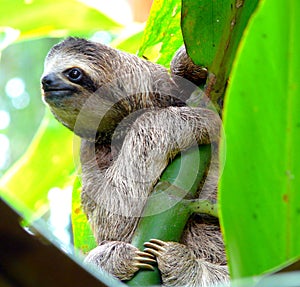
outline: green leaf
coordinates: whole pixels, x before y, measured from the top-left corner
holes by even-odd
[[[111,44],[111,45],[120,50],[121,50],[125,51],[129,53],[136,54],[137,51],[140,46],[140,44],[143,34],[143,30],[138,30],[140,31],[135,31],[133,34],[128,37],[124,39],[119,39],[122,37],[118,37],[117,40],[112,43]]]
[[[84,4],[79,1],[72,0],[54,1],[45,0],[25,1],[17,1],[1,0],[1,4],[2,10],[0,22],[0,28],[9,26],[10,27],[18,30],[21,32],[20,39],[24,39],[43,36],[65,36],[71,33],[79,36],[82,35],[91,34],[98,30],[110,30],[118,28],[122,26],[99,11]]]
[[[225,167],[221,181],[220,197],[222,221],[232,277],[236,278],[260,274],[300,255],[299,235],[300,225],[300,153],[299,149],[300,135],[300,87],[299,82],[300,60],[300,39],[297,31],[300,26],[300,2],[292,0],[280,1],[265,0],[261,2],[259,9],[255,14],[245,35],[241,49],[231,76],[224,113],[224,122],[226,137],[223,141],[223,148],[226,143],[226,158]]]
[[[130,31],[127,31],[128,29],[125,30],[125,35],[121,34],[119,35],[117,39],[112,42],[111,45],[117,49],[124,51],[128,52],[126,53],[136,54],[140,46],[144,32],[144,27],[142,26],[137,26],[139,27],[130,28]]]
[[[193,0],[182,0],[182,30],[185,44],[189,55],[195,64],[206,67],[210,73],[216,76],[215,83],[210,96],[211,100],[216,104],[224,96],[224,92],[228,78],[240,39],[251,15],[258,4],[258,0],[218,0],[214,1],[208,0],[197,1]]]
[[[73,134],[56,121],[53,116],[47,113],[32,143],[27,151],[19,161],[1,178],[0,185],[0,194],[7,202],[21,213],[25,219],[30,220],[33,214],[39,215],[48,210],[48,191],[54,187],[64,188],[73,184],[75,167],[74,168],[72,143],[73,139]]]
[[[77,177],[74,183],[72,195],[72,226],[74,242],[74,247],[78,250],[83,251],[81,252],[86,253],[97,246],[95,239],[90,226],[88,223],[86,215],[82,210],[81,201],[81,182],[78,177]]]
[[[170,67],[170,62],[174,54],[183,43],[182,39],[180,23],[181,15],[181,0],[155,0],[152,6],[151,10],[144,33],[141,46],[138,53],[139,57],[145,57],[151,61],[156,62],[166,67]]]

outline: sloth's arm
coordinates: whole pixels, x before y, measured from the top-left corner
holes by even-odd
[[[125,137],[120,151],[113,163],[101,176],[101,180],[96,183],[102,185],[97,188],[95,203],[92,211],[84,210],[95,223],[91,225],[97,228],[94,232],[96,237],[103,231],[103,239],[107,240],[109,235],[116,239],[122,231],[131,233],[120,237],[118,241],[110,241],[101,242],[101,235],[97,240],[101,246],[93,250],[88,256],[87,261],[95,263],[122,280],[130,278],[139,268],[143,268],[143,264],[153,262],[146,256],[137,260],[137,249],[130,244],[123,241],[129,241],[134,231],[138,219],[141,215],[144,205],[155,184],[170,160],[179,152],[197,144],[208,144],[213,140],[217,140],[220,126],[219,117],[212,111],[198,108],[180,107],[170,107],[165,109],[150,110],[141,115],[132,125]],[[92,190],[92,185],[87,190]]]

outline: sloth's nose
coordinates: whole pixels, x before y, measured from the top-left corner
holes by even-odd
[[[52,86],[53,86],[54,81],[55,83],[55,78],[56,78],[54,74],[50,74],[45,76],[41,79],[41,82],[43,89],[46,89]]]

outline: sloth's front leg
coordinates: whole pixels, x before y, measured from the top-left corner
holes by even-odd
[[[221,284],[228,283],[229,278],[228,269],[226,265],[213,264],[203,259],[196,258],[193,252],[186,246],[182,244],[174,242],[165,242],[157,239],[153,239],[145,243],[146,248],[145,252],[155,255],[158,263],[158,267],[161,273],[164,286],[180,286],[182,287],[186,286],[193,287],[203,287],[212,286],[212,284],[223,283]]]
[[[136,199],[140,201],[147,198],[153,187],[168,164],[169,160],[173,160],[174,156],[192,146],[200,144],[209,144],[219,139],[221,121],[218,115],[210,110],[198,108],[182,107],[169,107],[169,108],[154,110],[148,110],[135,121],[128,132],[125,138],[120,152],[112,167],[108,169],[106,175],[110,177],[112,183],[121,190],[127,189],[120,194],[129,194],[132,189],[131,200]]]

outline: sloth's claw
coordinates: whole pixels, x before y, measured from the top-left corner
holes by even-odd
[[[152,263],[156,263],[156,260],[146,257],[142,257],[138,256],[133,258],[135,259],[133,260],[135,260],[139,262]]]
[[[133,267],[134,266],[140,269],[145,269],[149,270],[154,271],[154,267],[152,265],[143,263],[135,262],[137,263],[133,263]]]
[[[153,255],[149,253],[140,251],[139,250],[134,253],[138,256],[133,257],[134,261],[133,265],[138,268],[150,270],[154,271],[154,267],[150,264],[156,264],[156,260],[155,260]]]
[[[136,255],[143,257],[155,258],[155,256],[146,252],[140,251],[136,251]]]
[[[169,244],[165,242],[157,239],[152,239],[148,242],[145,242],[144,245],[146,247],[144,250],[144,251],[157,257],[162,255],[162,253],[168,251],[163,247],[165,247]]]

